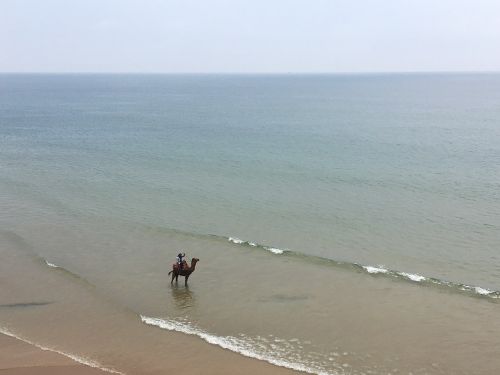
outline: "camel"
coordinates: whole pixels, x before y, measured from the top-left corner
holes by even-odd
[[[187,262],[185,261],[183,262],[183,266],[182,270],[178,270],[178,266],[175,262],[172,267],[172,271],[169,272],[168,275],[172,274],[171,285],[173,282],[175,277],[176,284],[177,283],[179,275],[185,277],[185,286],[187,286],[187,282],[189,277],[195,270],[196,264],[199,260],[198,258],[192,258],[191,265],[190,267],[187,266]]]

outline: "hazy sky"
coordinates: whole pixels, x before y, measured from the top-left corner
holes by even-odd
[[[0,0],[0,71],[31,72],[376,72],[399,71],[500,71],[500,0],[200,0]]]

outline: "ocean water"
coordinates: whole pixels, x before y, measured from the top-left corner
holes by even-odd
[[[500,279],[500,74],[493,74],[372,75],[0,75],[0,220],[4,266],[15,270],[1,294],[0,328],[33,342],[67,351],[125,373],[152,373],[163,366],[145,338],[148,358],[123,336],[111,354],[81,340],[86,330],[109,325],[103,314],[110,306],[127,310],[133,332],[154,328],[158,337],[180,332],[219,347],[280,366],[313,373],[445,373],[494,373],[498,368]],[[182,282],[171,287],[168,272],[179,250],[201,259],[187,289]],[[73,296],[86,292],[95,317],[84,321],[49,317],[77,307]],[[50,303],[13,308],[21,295],[36,302],[46,293]],[[126,352],[144,360],[139,368],[122,359]],[[44,283],[57,290],[58,280],[65,280],[65,288],[50,294]],[[21,271],[35,276],[13,281]],[[63,319],[66,332],[54,333]],[[38,327],[42,315],[47,331]]]

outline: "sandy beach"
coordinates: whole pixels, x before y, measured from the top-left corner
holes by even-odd
[[[4,335],[0,335],[0,374],[19,375],[30,375],[34,374],[43,375],[47,374],[56,375],[62,374],[91,375],[104,374],[105,372],[85,365],[79,364],[68,358],[53,352],[43,350],[17,339]]]
[[[19,375],[61,375],[65,374],[80,375],[95,375],[109,373],[102,370],[76,362],[67,357],[51,351],[38,348],[15,338],[0,334],[0,374]],[[184,361],[180,362],[180,366],[174,364],[171,368],[165,369],[165,373],[172,371],[182,371],[186,374],[221,374],[225,373],[244,374],[293,374],[294,372],[243,357],[234,356],[233,361],[228,361],[223,354],[220,360],[210,361],[205,361],[200,365],[189,364]],[[192,349],[193,355],[199,350],[195,345]],[[171,363],[175,363],[174,357]]]

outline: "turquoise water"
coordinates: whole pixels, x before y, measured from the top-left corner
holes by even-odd
[[[257,350],[254,356],[275,363],[276,357],[316,373],[334,373],[345,364],[358,371],[377,368],[365,355],[380,345],[379,332],[371,332],[369,313],[388,317],[377,325],[389,336],[373,358],[385,358],[399,349],[421,346],[441,359],[437,341],[408,341],[406,347],[393,337],[423,333],[449,335],[463,347],[476,346],[478,338],[460,330],[467,324],[478,329],[495,315],[500,287],[500,74],[411,74],[407,75],[185,75],[0,75],[0,222],[2,230],[14,232],[32,246],[37,255],[86,279],[108,298],[142,316],[148,324],[197,336],[234,337],[237,350]],[[164,290],[170,281],[165,274],[179,249],[202,259],[189,289]],[[489,349],[499,346],[496,336],[484,329],[480,341]],[[398,368],[415,369],[416,361],[394,353]],[[450,306],[461,305],[463,314],[439,305],[442,298],[450,298]],[[408,317],[427,322],[405,331]],[[370,339],[355,329],[362,326],[373,335]],[[389,368],[397,365],[380,360],[378,366]],[[462,365],[474,363],[462,354]],[[441,309],[444,322],[433,318]],[[279,354],[269,359],[266,349]],[[219,274],[227,266],[227,280]],[[235,326],[233,316],[243,318]],[[353,316],[366,323],[353,323]]]

